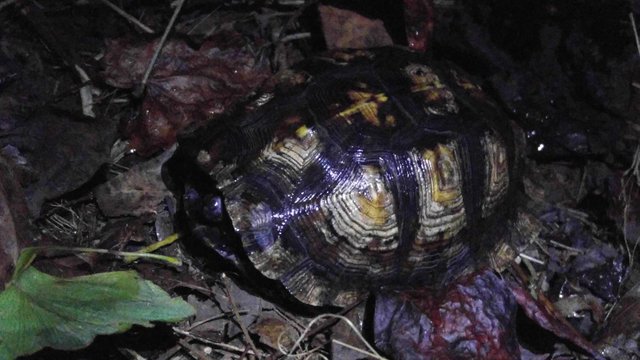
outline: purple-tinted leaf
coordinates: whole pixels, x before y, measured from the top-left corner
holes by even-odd
[[[527,316],[538,325],[559,337],[567,340],[581,348],[592,356],[598,359],[604,359],[598,351],[595,346],[588,341],[559,314],[548,300],[541,296],[536,300],[531,295],[528,290],[514,282],[507,282],[516,300]]]
[[[24,194],[21,187],[18,183],[12,167],[0,156],[0,290],[4,289],[4,285],[9,279],[20,250],[28,244],[29,238],[29,213],[24,198]]]
[[[606,325],[597,337],[596,343],[603,352],[613,358],[618,359],[633,358],[630,356],[640,357],[640,349],[639,345],[640,335],[640,284],[633,287],[630,291],[625,294],[615,306],[609,317]],[[624,353],[629,357],[622,357]]]
[[[503,280],[489,270],[463,277],[440,293],[434,294],[432,290],[421,290],[402,292],[389,291],[377,295],[374,323],[375,341],[377,346],[398,359],[520,359],[520,354],[515,334],[515,324],[516,304]]]
[[[543,233],[541,237],[567,246],[570,248],[556,247],[549,247],[547,251],[549,257],[546,269],[548,278],[562,282],[567,281],[585,288],[602,299],[611,302],[617,299],[620,287],[627,272],[627,267],[624,260],[626,256],[621,250],[602,242],[595,237],[597,229],[592,226],[584,219],[579,218],[562,208],[553,207],[541,215],[540,219],[549,230]],[[562,284],[551,284],[557,289],[563,288]],[[561,294],[552,293],[550,297],[554,299]]]
[[[49,112],[47,113],[38,113],[28,118],[7,118],[0,130],[0,148],[5,155],[9,155],[18,167],[20,180],[25,191],[28,206],[33,215],[39,215],[42,203],[76,189],[89,180],[108,159],[110,148],[115,138],[115,125],[106,119],[87,121]]]

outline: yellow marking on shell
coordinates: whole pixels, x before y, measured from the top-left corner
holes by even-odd
[[[305,125],[301,125],[303,126],[298,127],[295,132],[296,136],[301,139],[305,137],[309,132],[309,130]]]
[[[472,82],[465,77],[460,75],[457,71],[451,69],[451,73],[452,73],[457,84],[461,87],[466,91],[474,96],[478,97],[482,97],[484,94],[481,86]]]
[[[389,203],[389,194],[380,180],[379,169],[373,166],[363,166],[363,169],[370,180],[369,187],[366,194],[359,194],[357,197],[359,208],[362,214],[373,220],[376,225],[381,226],[386,224],[391,214],[384,206]]]
[[[459,189],[459,179],[449,179],[450,173],[455,174],[459,165],[455,155],[452,150],[442,144],[438,144],[434,150],[426,150],[423,154],[424,159],[431,163],[433,172],[431,185],[432,193],[432,199],[438,203],[449,202],[461,196]],[[451,166],[450,169],[442,168],[445,166]],[[453,180],[454,184],[446,184]]]
[[[350,99],[356,103],[337,114],[337,116],[343,117],[350,125],[351,123],[350,116],[359,113],[363,116],[365,120],[373,125],[377,126],[381,125],[378,116],[379,105],[389,100],[385,93],[379,93],[375,94],[370,92],[349,90],[347,94]]]
[[[366,196],[360,195],[357,197],[361,212],[366,216],[374,221],[375,224],[381,226],[385,224],[390,215],[384,206],[387,201],[386,194],[374,193],[371,199]]]
[[[455,113],[458,111],[457,106],[455,103],[453,94],[447,86],[442,83],[440,79],[430,67],[418,64],[411,64],[405,67],[405,72],[407,73],[413,84],[411,88],[411,93],[424,93],[424,99],[427,104],[439,103],[445,107],[447,112],[451,112]],[[443,111],[429,106],[425,109],[432,113],[440,113]]]
[[[415,93],[417,92],[432,91],[438,89],[442,89],[446,86],[442,84],[436,76],[435,81],[430,81],[419,79],[411,78],[414,84],[411,88],[411,92]]]
[[[396,118],[392,115],[387,115],[385,118],[385,126],[390,127],[395,127],[397,123],[397,122]]]

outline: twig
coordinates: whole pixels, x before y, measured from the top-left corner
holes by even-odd
[[[134,17],[130,15],[120,8],[114,4],[107,0],[100,0],[102,3],[109,7],[127,20],[140,28],[144,31],[150,34],[156,33],[154,31],[154,30],[144,24],[138,20]]]
[[[302,32],[300,33],[299,33],[287,35],[277,40],[281,43],[308,38],[312,37],[310,32]]]
[[[255,354],[259,353],[256,347],[251,338],[247,328],[242,322],[237,306],[236,306],[232,295],[227,285],[228,279],[225,275],[224,280],[224,291],[228,299],[236,320],[242,331],[246,341],[249,345]]]
[[[232,314],[227,313],[223,313],[218,315],[207,318],[193,323],[189,326],[188,330],[190,331],[197,327],[198,327],[209,322],[218,320],[223,319],[228,319]],[[238,312],[242,315],[244,315],[248,314],[248,311],[244,310]]]
[[[566,250],[580,254],[582,254],[586,252],[584,250],[569,246],[566,245],[561,243],[554,240],[548,240],[550,244],[560,248],[562,248]]]
[[[181,346],[189,351],[189,355],[197,360],[209,360],[210,358],[209,354],[201,349],[197,348],[184,339],[180,339],[178,342]],[[226,355],[227,356],[231,354],[224,352],[215,351],[220,353],[224,356]],[[233,358],[239,358],[236,356],[230,356]],[[209,348],[207,349],[214,350],[210,348]]]
[[[307,338],[307,333],[309,333],[316,322],[320,321],[321,319],[328,318],[336,319],[340,321],[344,321],[354,332],[358,338],[366,347],[368,351],[355,348],[349,345],[348,347],[361,352],[376,359],[382,360],[386,360],[386,358],[382,357],[366,340],[358,329],[351,320],[344,316],[335,314],[321,314],[310,321],[305,330],[299,337],[298,339],[291,349],[287,351],[280,342],[280,338],[282,334],[279,338],[278,345],[280,352],[288,357],[304,357],[317,350],[316,349],[300,354],[293,353],[300,347],[303,340]],[[348,346],[345,344],[335,340],[339,345]]]
[[[528,255],[521,253],[517,254],[524,259],[526,259],[530,261],[541,265],[545,265],[545,262],[543,261]]]
[[[333,340],[333,342],[339,345],[347,348],[360,353],[366,355],[370,357],[381,359],[385,359],[380,357],[380,355],[369,352],[346,343],[339,340]]]
[[[634,186],[640,186],[640,145],[637,145],[631,165],[624,173],[623,179],[621,181],[623,190],[622,194],[624,206],[623,209],[623,236],[629,260],[629,268],[632,269],[634,265],[635,253],[640,242],[640,238],[632,239],[634,243],[631,247],[627,231],[628,227],[630,210],[629,208]],[[635,183],[632,181],[635,177]]]
[[[164,255],[129,252],[117,251],[113,250],[96,248],[78,247],[49,246],[34,246],[23,249],[23,251],[27,250],[44,251],[51,251],[73,253],[89,253],[108,254],[121,257],[136,256],[143,258],[148,258],[163,261],[173,265],[180,266],[182,265],[182,261],[176,258]]]
[[[256,356],[258,355],[250,350],[244,349],[231,345],[225,343],[221,343],[215,342],[205,338],[195,335],[187,331],[180,329],[176,327],[172,327],[173,331],[177,333],[188,337],[209,345],[217,347],[224,350],[242,354],[246,354]]]
[[[188,35],[189,35],[199,26],[203,23],[211,16],[218,11],[219,7],[216,7],[215,9],[205,16],[192,26],[190,30],[185,33]]]
[[[630,21],[631,19],[632,28],[635,39],[636,46],[639,54],[640,54],[640,39],[638,34],[637,29],[635,22],[635,18],[632,11],[629,14]]]
[[[95,114],[93,110],[93,104],[94,104],[92,92],[93,88],[90,84],[91,80],[85,71],[79,65],[75,64],[74,67],[80,78],[82,83],[87,85],[82,85],[79,91],[81,99],[82,109],[83,115],[88,117],[95,118]]]
[[[16,2],[18,0],[7,0],[0,2],[0,10],[4,9],[3,8],[8,6]]]
[[[142,95],[146,86],[149,77],[157,59],[172,28],[186,0],[177,0],[177,5],[171,18],[161,38],[156,47],[155,51],[151,60],[146,70],[138,90],[138,95]]]

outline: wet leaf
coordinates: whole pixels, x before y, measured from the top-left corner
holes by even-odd
[[[167,148],[176,142],[176,136],[189,126],[198,127],[210,119],[227,111],[255,90],[271,75],[267,61],[255,55],[259,46],[243,38],[240,34],[228,31],[212,36],[197,49],[180,40],[171,40],[166,43],[151,73],[139,117],[127,125],[127,131],[131,137],[132,147],[144,154],[150,154],[161,148]],[[106,82],[113,86],[123,88],[132,88],[139,85],[159,40],[138,44],[126,39],[109,40],[104,61]]]
[[[421,290],[402,292],[388,292],[377,295],[374,322],[375,341],[377,346],[400,359],[519,359],[520,354],[515,334],[515,324],[516,304],[505,283],[492,272],[487,271],[463,277],[439,294],[434,294],[432,290]]]
[[[407,37],[407,41],[410,48],[416,51],[423,52],[427,50],[432,32],[434,27],[435,20],[435,16],[434,12],[435,8],[433,0],[404,0],[404,14],[405,26]]]
[[[158,156],[143,163],[134,166],[126,172],[117,176],[106,183],[101,185],[96,189],[95,194],[98,205],[105,215],[111,217],[130,215],[134,215],[138,216],[146,214],[154,213],[158,210],[158,206],[166,197],[171,196],[171,192],[166,188],[161,175],[162,166],[172,155],[175,150],[175,147],[164,152]]]
[[[298,335],[294,328],[286,321],[278,317],[266,315],[262,315],[255,323],[250,326],[249,331],[259,336],[261,342],[274,349],[278,349],[280,345],[287,349],[291,348],[297,339]]]
[[[341,9],[335,7],[320,5],[319,9],[324,37],[328,48],[330,49],[343,48],[368,48],[392,45],[393,43],[390,36],[387,32],[382,21],[369,19],[352,11]]]
[[[359,335],[362,333],[363,324],[367,319],[365,310],[366,304],[367,303],[363,302],[343,315],[350,320],[359,332],[358,333],[344,321],[341,321],[331,328],[332,334],[332,339],[351,346],[357,349],[362,349],[366,350]],[[331,353],[334,359],[352,359],[363,358],[362,352],[357,351],[334,341],[332,341],[331,346],[332,346]]]
[[[152,326],[151,321],[175,322],[192,315],[195,310],[181,299],[172,298],[160,288],[152,283],[141,278],[133,271],[103,273],[66,279],[54,277],[27,266],[23,271],[17,272],[5,290],[0,295],[0,359],[12,359],[19,356],[33,353],[45,347],[66,350],[80,349],[90,344],[97,335],[110,334],[125,331],[133,325]]]
[[[597,346],[608,356],[613,359],[627,359],[640,357],[640,283],[625,294],[615,306],[610,314],[606,325],[599,334],[596,341]]]
[[[109,158],[110,147],[115,139],[115,124],[106,119],[87,121],[51,111],[46,113],[37,113],[27,118],[7,118],[0,130],[0,146],[3,150],[12,149],[12,159],[20,171],[19,178],[25,192],[29,209],[34,216],[39,215],[41,205],[45,200],[52,199],[76,189],[88,181]]]
[[[18,258],[19,251],[26,246],[29,237],[29,226],[28,211],[24,197],[24,193],[21,187],[18,183],[12,167],[0,156],[0,234],[2,234],[0,238],[0,290],[4,288],[4,284],[9,280],[14,265]]]
[[[516,300],[527,316],[538,325],[559,337],[569,341],[582,349],[592,356],[597,359],[603,359],[602,355],[598,352],[594,345],[587,340],[574,328],[564,319],[547,299],[541,296],[537,300],[522,286],[513,282],[507,282]]]

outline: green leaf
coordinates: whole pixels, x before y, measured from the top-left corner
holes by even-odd
[[[13,359],[19,356],[33,353],[47,346],[63,350],[73,350],[88,346],[95,336],[125,331],[135,324],[150,327],[152,321],[176,322],[194,314],[194,310],[189,304],[178,298],[173,299],[159,287],[151,282],[143,279],[135,271],[110,272],[65,279],[52,276],[41,272],[32,267],[26,267],[17,272],[11,282],[0,295],[0,360]]]

